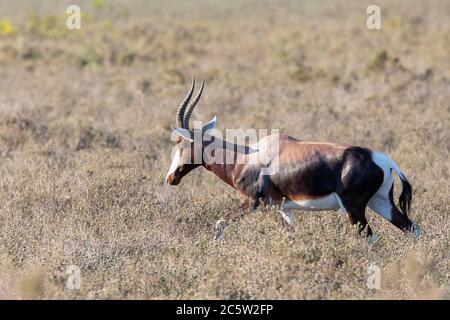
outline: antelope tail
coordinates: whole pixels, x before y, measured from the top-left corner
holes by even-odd
[[[390,158],[391,164],[391,168],[399,175],[402,185],[402,191],[399,197],[399,202],[400,208],[403,214],[408,218],[408,215],[410,211],[412,199],[412,188],[409,182],[396,163],[391,159]]]

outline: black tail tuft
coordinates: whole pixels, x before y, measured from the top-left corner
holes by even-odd
[[[412,199],[412,188],[409,182],[403,177],[401,177],[402,189],[402,191],[399,197],[399,204],[402,212],[408,219],[408,215],[410,211]]]

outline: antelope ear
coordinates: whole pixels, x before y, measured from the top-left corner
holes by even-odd
[[[182,128],[175,128],[171,127],[173,131],[184,139],[189,140],[187,141],[193,142],[193,138],[192,140],[191,135],[189,131],[189,130]]]
[[[205,131],[213,129],[216,127],[216,116],[214,116],[214,118],[205,125],[203,126],[202,130]]]

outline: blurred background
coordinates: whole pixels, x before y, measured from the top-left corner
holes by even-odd
[[[450,2],[445,0],[419,1],[313,1],[267,0],[129,1],[109,0],[55,1],[0,0],[0,298],[307,298],[449,298],[449,242],[450,60]],[[361,145],[388,153],[402,168],[415,188],[412,218],[420,222],[426,234],[417,244],[369,211],[370,223],[380,239],[372,248],[355,235],[342,213],[297,213],[296,239],[288,240],[275,213],[263,211],[251,215],[239,210],[239,195],[203,169],[194,170],[177,188],[165,186],[164,178],[170,163],[170,126],[174,124],[176,108],[186,94],[193,76],[206,78],[205,92],[192,118],[207,121],[217,114],[219,128],[273,128],[303,140],[330,141]],[[223,244],[217,245],[212,242],[215,221],[238,214],[244,217],[228,227]],[[381,290],[369,290],[366,285],[367,266],[374,262],[384,271]],[[66,7],[72,3],[81,7],[81,30],[68,30]],[[366,8],[372,4],[380,5],[382,30],[368,30]],[[68,266],[79,266],[82,278],[81,289],[67,289]]]

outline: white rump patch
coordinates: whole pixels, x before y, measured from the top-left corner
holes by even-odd
[[[372,197],[368,203],[368,207],[370,208],[381,216],[389,221],[392,221],[392,207],[391,202],[389,199],[389,191],[386,192],[382,189],[384,185],[383,185],[377,193]]]
[[[172,160],[172,162],[168,172],[166,178],[170,176],[170,175],[174,173],[179,164],[180,160],[180,152],[181,151],[177,150]]]
[[[283,209],[296,209],[312,211],[335,210],[339,209],[339,205],[334,193],[333,193],[326,196],[318,198],[302,200],[298,200],[294,201],[290,200],[286,201],[283,205]]]
[[[386,179],[391,175],[391,167],[392,169],[391,162],[392,162],[390,158],[386,155],[380,152],[374,151],[372,151],[372,159],[376,165],[381,168],[384,174],[383,182],[383,186],[385,181],[386,183]]]
[[[368,203],[369,208],[370,208],[381,216],[389,221],[392,221],[392,206],[391,202],[389,198],[389,193],[394,181],[393,175],[391,171],[392,165],[392,161],[389,157],[382,153],[373,151],[372,154],[372,159],[378,167],[379,166],[383,171],[384,175],[382,184],[375,194],[371,198]]]

